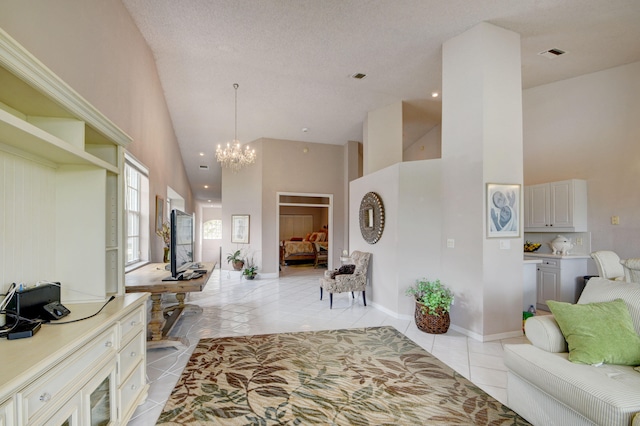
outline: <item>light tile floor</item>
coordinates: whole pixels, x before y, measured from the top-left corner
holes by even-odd
[[[448,333],[440,335],[427,334],[417,329],[413,321],[397,319],[370,306],[364,307],[361,295],[354,300],[349,293],[334,294],[333,309],[329,309],[328,296],[320,302],[318,280],[324,270],[305,267],[284,267],[279,279],[258,279],[251,281],[229,278],[227,271],[215,270],[203,292],[190,294],[186,302],[202,306],[202,314],[185,314],[179,321],[171,334],[177,336],[187,336],[191,346],[182,350],[171,348],[148,350],[147,355],[147,375],[150,386],[147,400],[135,412],[128,426],[141,426],[154,425],[194,348],[200,338],[233,336],[388,325],[393,326],[422,347],[501,402],[506,404],[506,369],[503,362],[503,343],[525,343],[526,339],[521,337],[492,342],[483,343],[467,337],[450,329]]]

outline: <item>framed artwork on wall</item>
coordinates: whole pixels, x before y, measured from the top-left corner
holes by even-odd
[[[250,219],[250,215],[232,215],[232,228],[231,243],[242,243],[249,244]]]
[[[163,228],[164,218],[164,199],[159,196],[156,196],[156,232],[161,232]]]
[[[488,224],[487,233],[487,238],[497,238],[520,237],[520,219],[521,215],[520,202],[521,199],[520,194],[521,185],[517,184],[499,184],[489,183],[486,186],[487,202],[487,220]]]

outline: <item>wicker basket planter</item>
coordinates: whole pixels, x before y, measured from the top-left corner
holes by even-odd
[[[442,308],[438,308],[436,311],[439,315],[428,314],[422,303],[416,301],[415,314],[415,319],[417,327],[422,331],[432,334],[443,334],[447,332],[450,325],[450,317],[449,312],[443,312]],[[423,313],[423,309],[425,309],[425,313]]]

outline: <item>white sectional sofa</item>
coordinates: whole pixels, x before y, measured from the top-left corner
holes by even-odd
[[[629,366],[603,364],[598,366],[573,363],[569,361],[567,344],[557,323],[552,315],[539,315],[525,321],[526,335],[531,344],[505,345],[504,361],[508,371],[508,406],[535,425],[607,425],[640,426],[640,372]],[[640,283],[613,281],[600,278],[590,278],[578,302],[580,304],[611,301],[623,298],[629,310],[635,331],[640,335]]]

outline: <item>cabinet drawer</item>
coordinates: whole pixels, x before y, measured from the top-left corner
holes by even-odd
[[[546,267],[559,268],[560,266],[560,260],[558,259],[542,259],[542,263],[539,265],[542,267]]]
[[[18,394],[24,421],[28,422],[42,410],[55,406],[66,390],[74,386],[80,386],[84,384],[83,377],[88,370],[105,360],[116,355],[116,327],[114,326],[100,335],[85,346],[85,350],[69,358],[65,362],[46,373],[23,391]]]
[[[137,363],[144,359],[144,352],[146,349],[146,340],[144,335],[140,332],[122,349],[119,355],[120,359],[119,378],[119,383],[122,383],[128,376],[135,367]]]
[[[144,363],[140,363],[131,375],[120,388],[118,394],[118,405],[120,408],[121,418],[119,419],[121,423],[126,420],[129,419],[138,404],[142,402],[139,397],[141,392],[145,392],[146,379],[145,378],[145,367]]]
[[[49,415],[45,418],[36,419],[33,423],[35,425],[49,426],[70,425],[74,425],[81,424],[81,415],[80,411],[81,403],[81,394],[76,394],[67,402],[53,415]]]
[[[142,306],[119,322],[120,328],[121,344],[126,344],[135,334],[139,329],[145,325],[145,313],[144,306]]]

